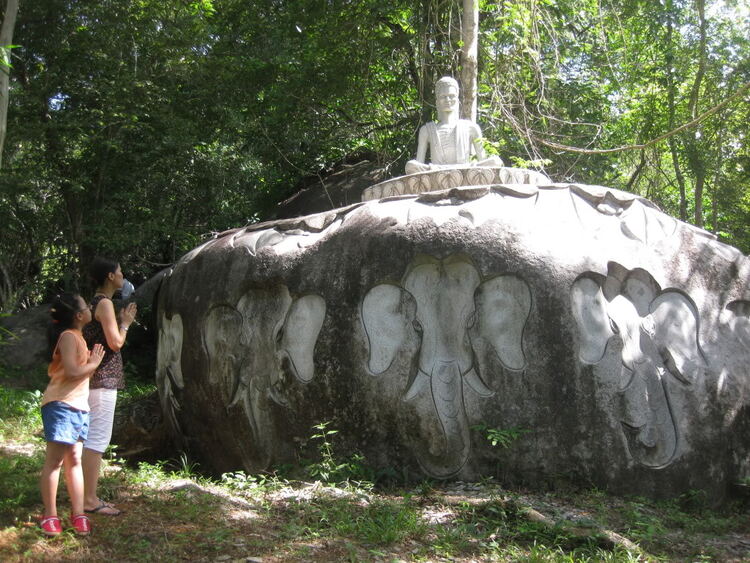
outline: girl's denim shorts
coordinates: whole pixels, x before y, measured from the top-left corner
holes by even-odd
[[[72,445],[79,441],[85,441],[88,435],[89,421],[89,413],[75,409],[65,403],[58,401],[53,401],[42,406],[41,410],[45,439],[47,441],[63,443]]]

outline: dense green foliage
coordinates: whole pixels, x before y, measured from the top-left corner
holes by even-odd
[[[456,0],[259,0],[38,0],[21,3],[14,36],[8,129],[0,180],[0,310],[36,303],[57,286],[77,286],[81,269],[96,252],[121,258],[130,276],[141,280],[177,258],[211,233],[266,218],[302,176],[321,173],[348,156],[363,151],[376,154],[395,176],[415,149],[415,131],[431,114],[432,83],[442,74],[457,74],[461,4]],[[750,80],[750,6],[747,0],[624,0],[480,0],[479,121],[493,147],[510,165],[541,161],[552,178],[608,185],[647,196],[668,212],[706,228],[748,253],[750,249],[750,150],[747,139],[748,93],[736,95]],[[727,100],[725,105],[695,125],[648,144]],[[605,153],[595,151],[631,145],[646,147]]]

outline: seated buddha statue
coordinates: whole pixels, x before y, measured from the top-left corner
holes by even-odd
[[[418,145],[416,159],[408,161],[404,171],[409,174],[425,171],[465,166],[503,166],[502,159],[493,155],[487,156],[483,147],[480,127],[472,121],[459,118],[459,89],[457,81],[450,77],[443,77],[435,84],[436,105],[438,118],[437,122],[429,122],[420,128],[418,136]],[[429,150],[430,162],[425,162]],[[471,161],[472,153],[476,156],[476,160]]]

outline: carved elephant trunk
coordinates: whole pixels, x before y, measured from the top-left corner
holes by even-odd
[[[420,462],[424,469],[437,478],[448,478],[456,474],[463,466],[470,450],[470,439],[463,399],[463,387],[462,376],[458,363],[454,361],[438,361],[434,364],[430,379],[432,396],[443,436],[441,451],[433,451],[435,444]]]

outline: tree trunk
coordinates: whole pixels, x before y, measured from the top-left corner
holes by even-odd
[[[711,214],[711,232],[718,235],[719,229],[719,188],[722,182],[723,173],[721,164],[719,160],[714,169],[713,180],[710,184]],[[727,121],[724,111],[718,116],[722,124],[717,133],[716,143],[718,147],[723,147],[724,139],[725,125]]]
[[[705,162],[699,146],[698,130],[691,137],[687,143],[687,153],[689,166],[695,177],[695,190],[694,224],[703,228],[703,206],[702,202],[706,171]],[[696,8],[699,20],[699,26],[700,48],[698,68],[691,91],[689,103],[689,110],[691,119],[695,119],[698,114],[698,109],[701,87],[707,64],[707,24],[705,18],[704,0],[696,0]]]
[[[665,64],[666,68],[667,90],[668,120],[668,130],[674,130],[675,126],[675,92],[676,88],[674,83],[673,68],[673,23],[672,19],[673,9],[672,2],[668,1],[666,6],[667,10],[667,47]],[[687,221],[687,200],[685,182],[679,161],[677,142],[673,135],[668,138],[668,144],[679,191],[679,218],[683,221]]]
[[[417,56],[420,73],[418,88],[422,110],[420,123],[426,123],[432,119],[432,109],[427,100],[434,100],[433,95],[433,88],[434,78],[432,74],[433,60],[429,38],[432,32],[431,20],[432,8],[430,0],[423,0],[420,6],[420,12],[419,23],[421,27],[417,36],[418,43]]]
[[[477,62],[478,56],[478,0],[463,0],[462,33],[461,64],[461,117],[476,122],[477,114],[477,80],[478,66]]]
[[[12,44],[13,33],[19,4],[19,0],[6,0],[6,4],[2,24],[0,28],[0,139],[0,170],[2,167],[2,157],[7,128],[7,118],[9,98],[10,70],[10,47]]]
[[[697,226],[702,228],[704,226],[703,213],[703,197],[705,182],[705,173],[701,166],[699,170],[696,173],[695,189],[694,223]]]

